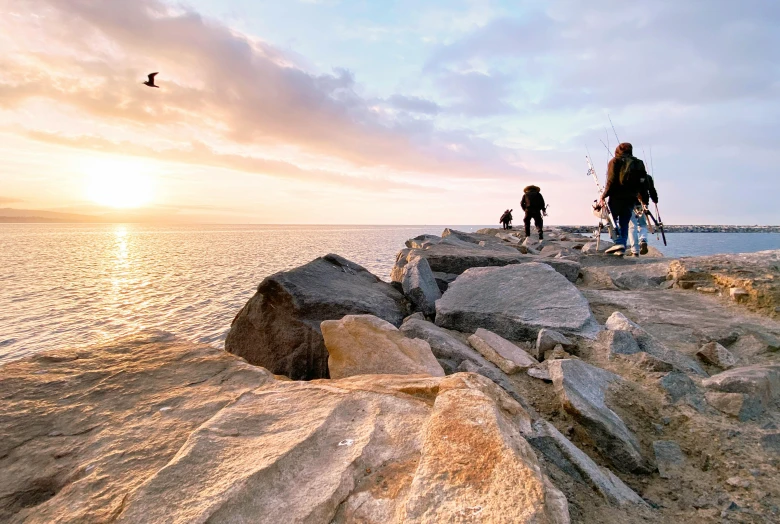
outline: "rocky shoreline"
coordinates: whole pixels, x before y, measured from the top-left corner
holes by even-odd
[[[542,242],[526,239],[520,232],[485,229],[472,234],[453,230],[409,239],[398,254],[389,284],[349,260],[332,254],[266,278],[233,320],[224,351],[185,342],[163,333],[144,333],[97,347],[55,349],[0,366],[0,522],[26,522],[472,522],[581,523],[592,522],[778,522],[780,510],[780,251],[669,259],[654,251],[636,260],[602,254],[607,245],[564,228],[551,228]]]

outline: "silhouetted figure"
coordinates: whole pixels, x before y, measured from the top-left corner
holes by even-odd
[[[622,256],[625,252],[629,227],[634,211],[634,207],[638,200],[643,201],[647,192],[646,188],[648,176],[643,161],[633,156],[633,149],[631,143],[622,143],[617,146],[614,157],[610,160],[607,170],[607,181],[600,201],[602,205],[605,199],[609,197],[609,206],[616,224],[617,234],[615,245],[604,252]]]
[[[504,230],[511,229],[511,223],[513,219],[512,213],[513,209],[508,209],[501,215],[500,220]]]
[[[159,73],[157,72],[153,72],[148,75],[148,79],[145,83],[144,81],[143,84],[150,87],[159,88],[159,86],[155,85],[154,80],[155,82],[155,76]]]
[[[525,212],[524,220],[526,237],[530,237],[530,225],[531,219],[533,219],[539,235],[539,240],[543,240],[543,222],[542,213],[546,208],[546,204],[538,186],[531,185],[524,188],[524,195],[521,201],[521,207]]]

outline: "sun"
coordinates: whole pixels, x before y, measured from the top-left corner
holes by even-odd
[[[136,208],[151,203],[154,197],[154,181],[148,172],[150,167],[142,161],[124,158],[102,158],[90,160],[84,168],[87,175],[87,195],[89,199],[98,204],[109,207],[118,208]]]

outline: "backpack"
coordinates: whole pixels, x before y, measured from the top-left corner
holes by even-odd
[[[639,191],[646,183],[646,171],[643,162],[638,158],[631,156],[626,156],[620,170],[619,175],[619,179],[621,186]]]

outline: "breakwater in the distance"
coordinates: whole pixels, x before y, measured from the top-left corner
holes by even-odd
[[[780,225],[769,226],[751,225],[753,226],[741,225],[672,225],[664,224],[664,231],[668,233],[780,233]],[[590,233],[597,227],[593,225],[580,225],[578,226],[555,226],[566,232],[573,233]]]

